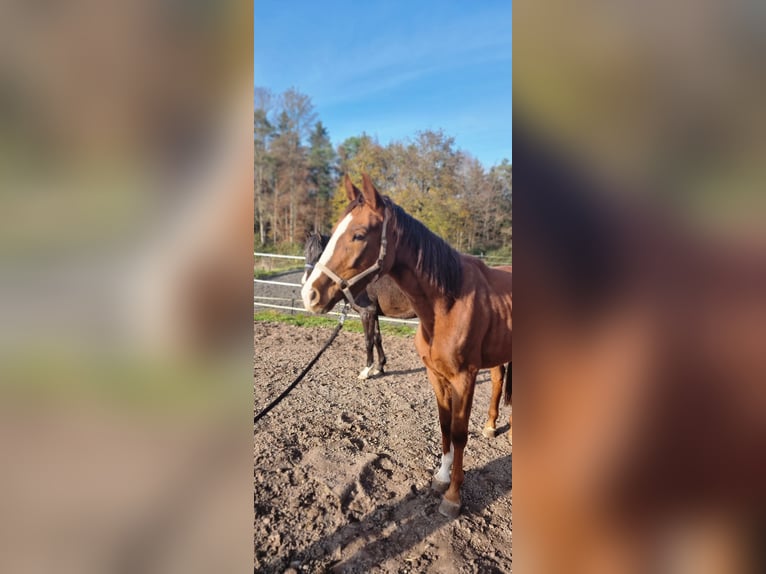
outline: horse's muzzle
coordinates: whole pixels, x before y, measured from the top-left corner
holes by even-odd
[[[321,278],[314,281],[303,284],[301,291],[301,297],[306,310],[313,313],[325,313],[331,309],[334,304],[333,297],[327,292],[332,290],[332,285],[327,285]]]
[[[313,310],[318,306],[320,297],[318,291],[315,289],[310,289],[308,293],[307,307],[311,310]]]

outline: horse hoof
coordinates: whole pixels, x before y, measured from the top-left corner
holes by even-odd
[[[450,501],[445,498],[443,498],[441,503],[439,507],[439,512],[444,516],[450,519],[456,519],[460,513],[461,504],[457,503],[457,504]]]
[[[371,374],[374,375],[383,375],[384,373],[384,369],[380,367],[374,369]]]
[[[486,438],[494,438],[496,435],[496,428],[487,426],[485,426],[482,431],[482,435]]]
[[[358,378],[360,380],[364,380],[368,379],[371,373],[372,369],[372,367],[366,367],[359,373]]]
[[[433,478],[431,486],[432,490],[440,493],[444,493],[448,488],[450,483],[448,482],[443,482],[437,479],[438,478]]]

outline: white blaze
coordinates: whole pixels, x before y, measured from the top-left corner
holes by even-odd
[[[348,228],[352,218],[351,214],[348,214],[340,223],[331,237],[318,262],[313,269],[311,273],[301,289],[301,294],[305,309],[309,311],[313,311],[310,305],[310,294],[314,287],[314,284],[321,274],[319,263],[323,264],[327,264],[332,257],[338,240]]]
[[[438,481],[445,483],[450,483],[450,471],[452,466],[454,454],[453,446],[450,444],[450,451],[447,453],[442,455],[440,468],[435,476]]]

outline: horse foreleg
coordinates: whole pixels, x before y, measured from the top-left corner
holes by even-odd
[[[450,385],[448,381],[427,367],[428,378],[432,385],[436,397],[442,440],[442,454],[440,467],[434,476],[432,482],[432,489],[443,493],[449,487],[450,481],[450,473],[453,461],[453,449],[451,445],[451,412]]]
[[[366,309],[362,309],[360,312],[360,316],[364,331],[367,356],[367,360],[366,367],[358,374],[358,379],[363,380],[368,378],[372,374],[374,357],[373,353],[374,331],[375,316]]]
[[[373,374],[383,374],[386,362],[386,358],[382,344],[382,338],[380,328],[378,310],[375,309],[373,318],[374,328],[374,341],[378,356],[378,366],[376,370]]]
[[[454,454],[450,484],[439,507],[439,512],[449,518],[456,518],[460,512],[461,502],[460,491],[464,480],[463,463],[463,457],[468,435],[468,425],[472,404],[476,373],[477,372],[464,372],[457,375],[451,385],[451,442]]]
[[[483,436],[487,438],[493,438],[496,434],[496,424],[498,416],[503,384],[505,373],[505,367],[502,365],[490,369],[492,385],[492,393],[489,406],[488,415],[488,419],[482,431]]]

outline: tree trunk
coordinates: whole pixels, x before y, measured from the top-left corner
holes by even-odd
[[[283,241],[289,239],[290,221],[290,207],[291,206],[287,205],[284,211],[284,227],[282,232],[281,237]]]
[[[314,222],[313,229],[314,233],[320,233],[320,195],[319,190],[316,190],[316,195],[314,217]]]
[[[275,178],[274,193],[273,202],[274,200],[273,208],[272,233],[273,243],[276,245],[278,242],[279,214],[279,196],[278,183]]]
[[[265,215],[263,207],[263,179],[262,168],[259,168],[257,178],[256,188],[257,212],[259,228],[259,237],[261,246],[265,244],[265,223],[264,221]]]
[[[295,228],[296,210],[296,205],[295,198],[296,194],[295,189],[295,181],[294,170],[295,169],[291,170],[290,188],[289,223],[289,240],[291,244],[294,243]]]

